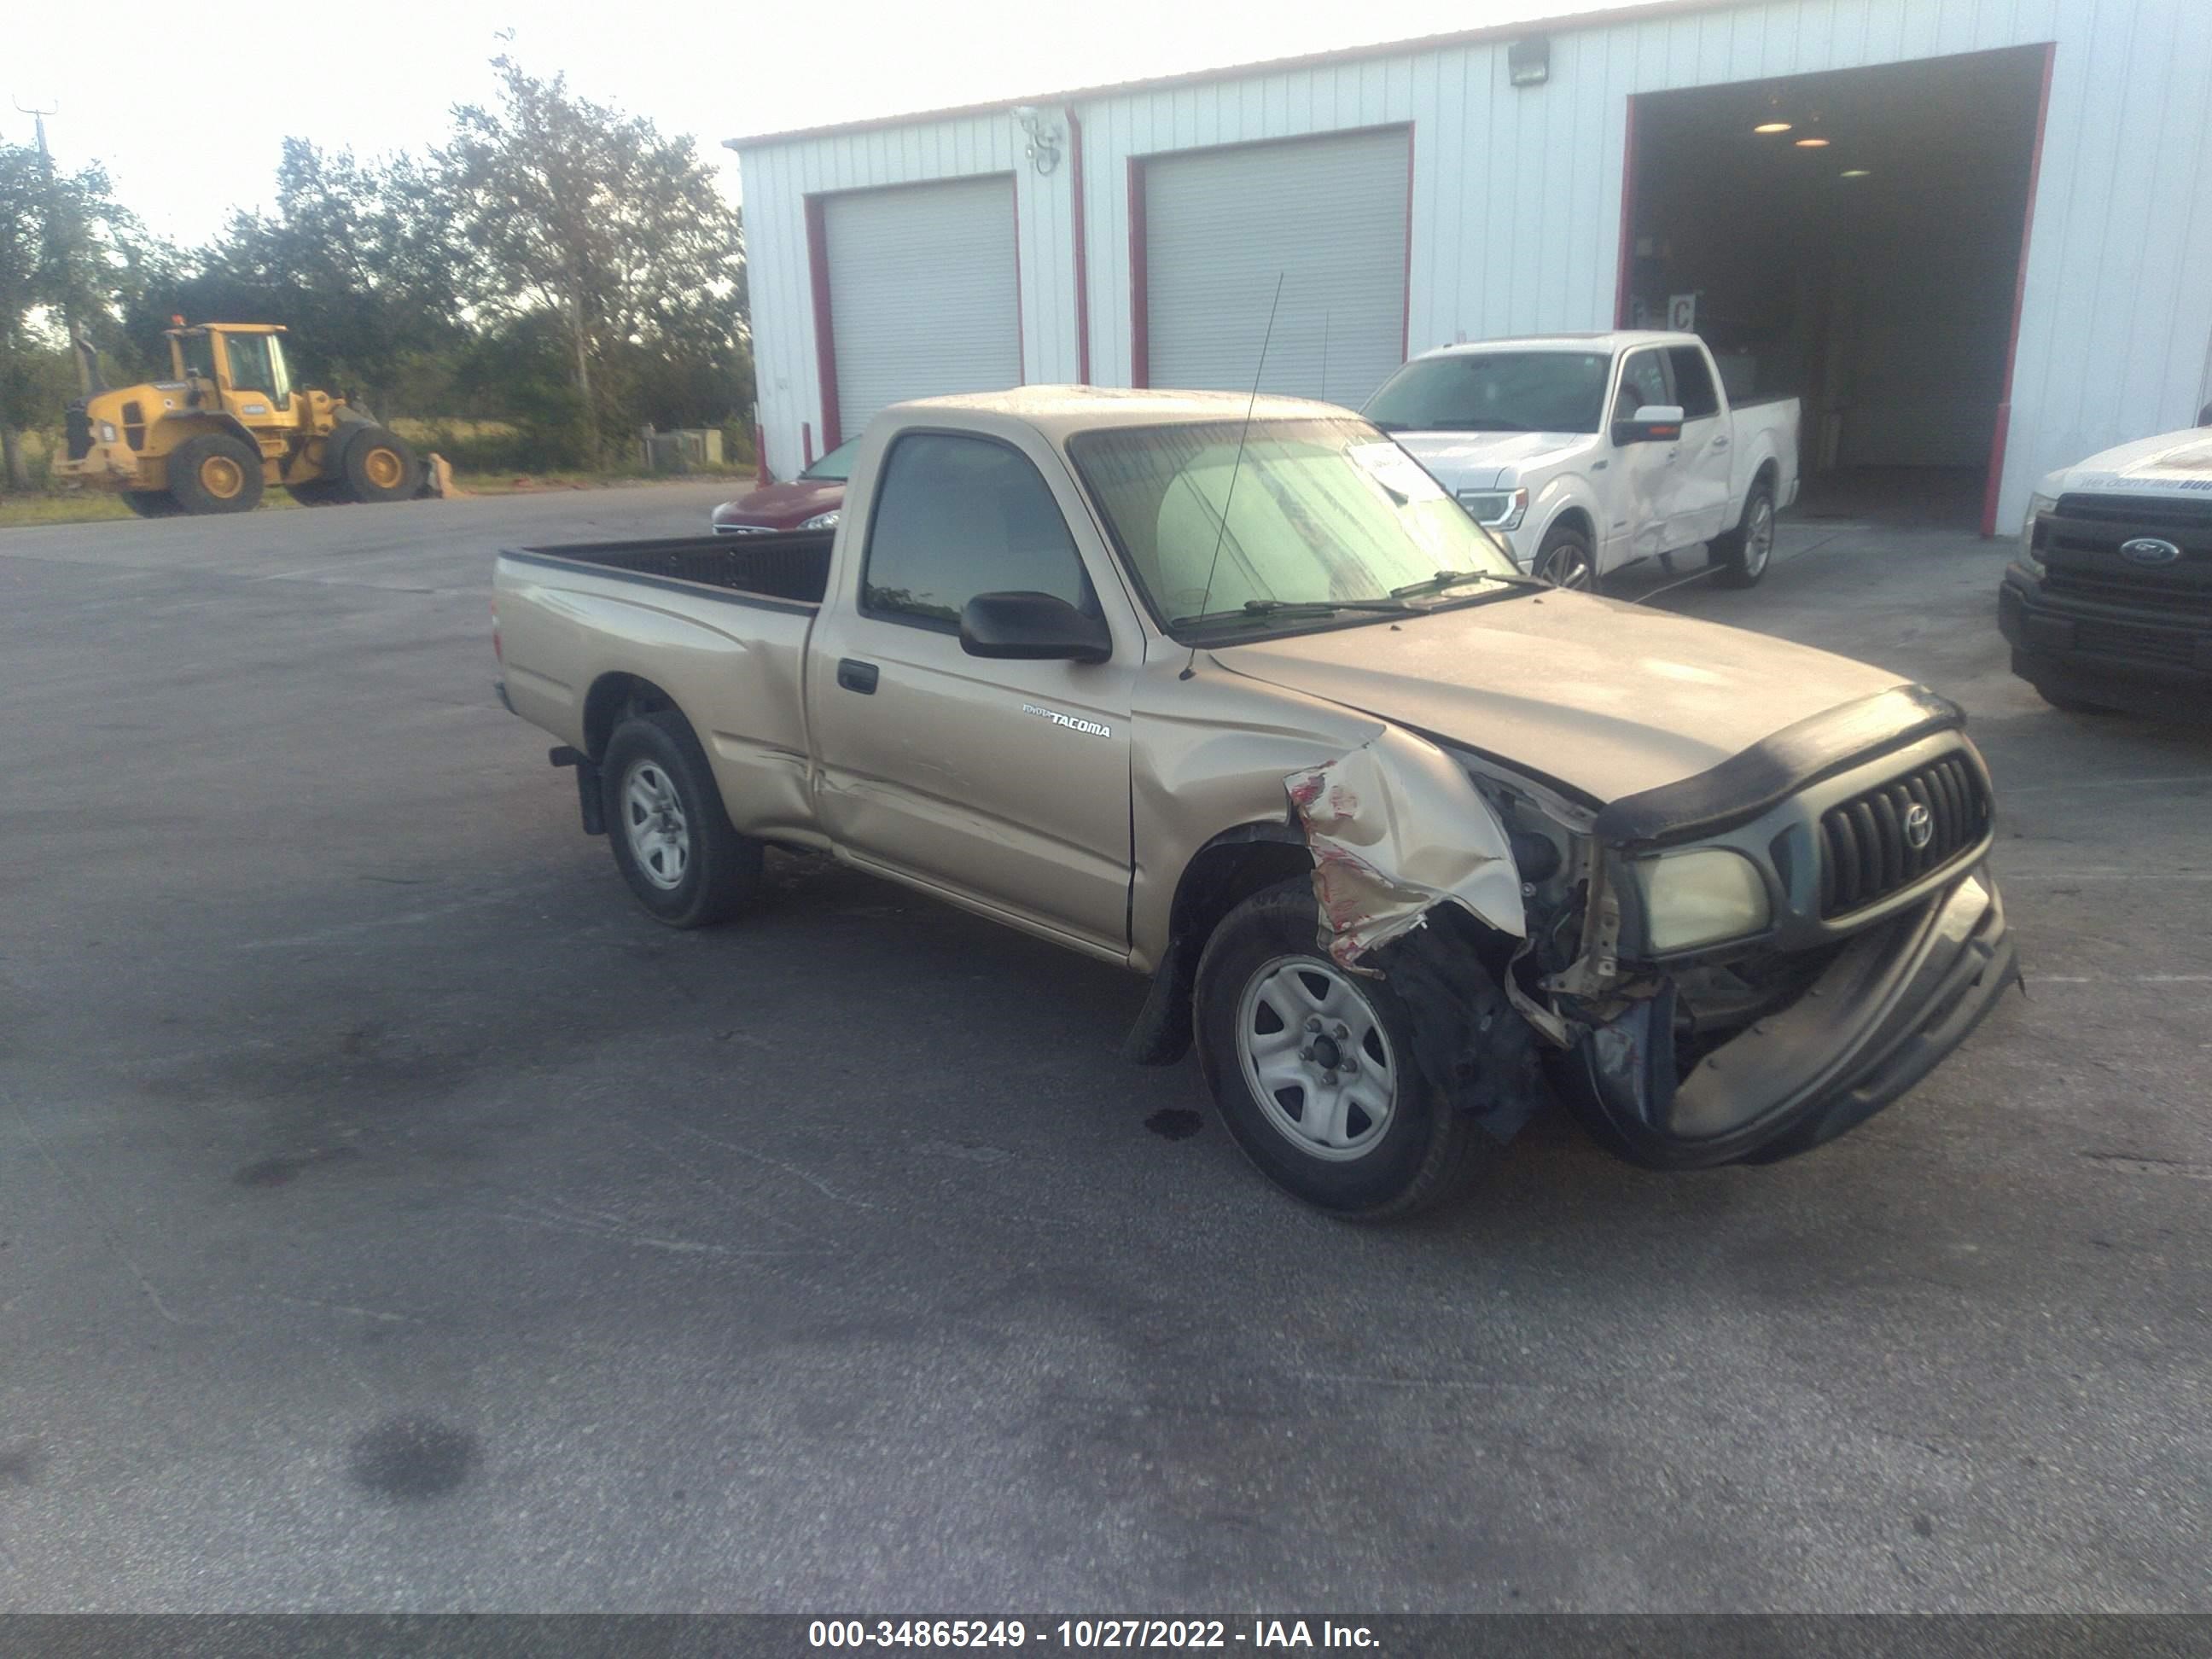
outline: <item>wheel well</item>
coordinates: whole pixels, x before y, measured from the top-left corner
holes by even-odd
[[[1753,488],[1762,480],[1766,483],[1771,491],[1778,494],[1779,477],[1778,461],[1774,458],[1770,457],[1761,462],[1753,475]]]
[[[594,763],[603,757],[614,730],[623,720],[634,715],[676,708],[674,700],[660,688],[642,678],[622,672],[611,672],[595,681],[586,696],[584,714],[584,732],[586,753]]]
[[[1543,539],[1548,539],[1553,530],[1565,526],[1580,530],[1595,555],[1596,549],[1595,526],[1589,514],[1580,506],[1570,505],[1555,516],[1546,526],[1543,538],[1540,539],[1540,548]]]
[[[1170,938],[1195,961],[1207,938],[1231,910],[1253,895],[1283,881],[1310,875],[1314,860],[1307,843],[1285,824],[1267,823],[1245,826],[1217,837],[1194,854],[1179,880],[1170,914]]]
[[[225,435],[240,439],[258,453],[258,442],[252,431],[224,410],[199,409],[185,411],[165,412],[156,424],[165,444],[163,454],[171,453],[186,441],[203,435]]]

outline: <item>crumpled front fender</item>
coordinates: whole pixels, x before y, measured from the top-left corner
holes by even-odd
[[[1303,828],[1315,861],[1314,884],[1328,953],[1342,967],[1355,968],[1370,951],[1420,927],[1431,908],[1451,903],[1503,933],[1519,939],[1526,931],[1521,884],[1508,831],[1458,764],[1438,746],[1396,727],[1387,727],[1371,741],[1329,763],[1289,775],[1285,781],[1294,815]]]

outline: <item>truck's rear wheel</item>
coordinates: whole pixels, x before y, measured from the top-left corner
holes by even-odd
[[[1753,586],[1764,576],[1770,564],[1775,537],[1775,501],[1773,486],[1763,476],[1753,483],[1738,526],[1710,543],[1710,552],[1719,570],[1718,581],[1722,586],[1741,588]]]
[[[1382,1220],[1413,1213],[1460,1193],[1496,1145],[1468,1115],[1444,1101],[1416,1066],[1412,1017],[1387,980],[1347,973],[1316,948],[1318,914],[1310,881],[1302,877],[1265,890],[1232,910],[1209,939],[1197,973],[1194,1025],[1200,1066],[1226,1127],[1251,1161],[1275,1182],[1310,1204],[1348,1218]]]
[[[351,433],[344,446],[342,464],[345,485],[353,501],[366,503],[391,502],[411,498],[421,483],[421,465],[409,447],[387,429],[370,424]]]
[[[136,516],[150,519],[178,515],[184,510],[173,496],[165,491],[121,491],[120,497],[127,509]]]
[[[600,763],[605,820],[616,862],[637,900],[654,918],[678,929],[702,927],[727,920],[751,897],[760,884],[763,856],[761,843],[738,832],[730,823],[706,757],[682,714],[667,710],[629,718],[615,729]]]
[[[184,513],[206,514],[250,512],[259,504],[264,489],[261,454],[241,440],[227,434],[215,433],[188,439],[172,453],[168,461],[169,491]]]

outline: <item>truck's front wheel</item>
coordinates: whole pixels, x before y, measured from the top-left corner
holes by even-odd
[[[1310,882],[1299,878],[1259,893],[1231,912],[1210,938],[1197,973],[1195,1032],[1201,1068],[1228,1130],[1253,1163],[1278,1184],[1311,1204],[1348,1218],[1395,1219],[1461,1192],[1492,1143],[1469,1115],[1443,1101],[1415,1066],[1412,1017],[1387,980],[1346,972],[1316,948],[1318,914]]]
[[[702,927],[727,920],[754,894],[762,876],[763,848],[732,826],[705,755],[681,714],[667,710],[630,717],[615,729],[600,764],[605,817],[616,863],[639,902],[659,921],[679,929]]]

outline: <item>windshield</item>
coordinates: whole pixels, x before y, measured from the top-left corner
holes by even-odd
[[[1363,421],[1324,419],[1242,423],[1235,421],[1094,430],[1071,438],[1068,451],[1155,614],[1170,627],[1199,620],[1245,622],[1285,607],[1402,606],[1401,590],[1433,586],[1444,573],[1464,573],[1472,579],[1517,575],[1510,556],[1404,452]]]
[[[838,446],[798,474],[799,480],[846,482],[848,478],[854,454],[859,441],[855,439]]]
[[[1461,352],[1419,359],[1407,364],[1375,394],[1362,412],[1384,430],[1597,433],[1610,365],[1608,354],[1551,350]]]

